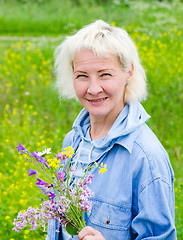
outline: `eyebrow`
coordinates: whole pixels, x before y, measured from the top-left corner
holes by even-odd
[[[87,72],[79,70],[78,71],[74,71],[74,73],[82,73],[87,74]]]
[[[113,71],[113,69],[109,69],[111,68],[107,69],[103,69],[98,71],[98,72],[109,71]]]

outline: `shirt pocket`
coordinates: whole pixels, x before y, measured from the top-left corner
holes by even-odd
[[[92,208],[91,213],[89,216],[89,220],[94,224],[103,227],[107,229],[116,230],[129,230],[129,229],[131,222],[131,207],[127,206],[126,204],[119,206],[117,206],[117,205],[105,202],[96,200],[92,200]]]

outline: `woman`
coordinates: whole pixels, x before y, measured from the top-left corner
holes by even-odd
[[[174,177],[167,153],[155,135],[146,124],[150,117],[143,108],[139,101],[146,99],[146,79],[143,67],[141,66],[136,47],[133,41],[125,31],[99,20],[85,27],[72,36],[67,38],[56,50],[56,63],[57,83],[61,96],[69,98],[77,97],[84,108],[77,117],[73,125],[73,130],[66,135],[63,146],[72,146],[76,153],[73,159],[76,169],[75,178],[82,176],[86,167],[94,162],[107,164],[107,172],[102,176],[95,172],[93,181],[90,187],[94,194],[92,200],[92,210],[90,216],[85,215],[86,226],[74,239],[83,240],[101,240],[153,239],[161,240],[166,239],[176,240],[176,233],[174,221],[174,196],[173,183]],[[72,239],[63,229],[59,234],[55,232],[55,223],[49,224],[47,239]]]

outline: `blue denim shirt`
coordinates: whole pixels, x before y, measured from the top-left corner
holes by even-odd
[[[114,123],[115,127],[110,133],[108,137],[108,144],[104,143],[105,149],[95,161],[102,162],[107,165],[107,172],[101,176],[96,168],[92,168],[94,178],[92,182],[89,186],[95,195],[91,198],[92,206],[92,210],[90,215],[84,214],[86,224],[101,232],[106,240],[134,240],[146,239],[159,240],[177,240],[174,219],[174,191],[173,187],[174,175],[167,153],[155,135],[146,124],[149,117],[139,103],[135,103],[128,106],[126,110],[126,115],[121,114],[116,121],[118,124]],[[77,131],[78,120],[74,123],[74,129],[66,135],[63,146],[72,146],[77,151],[84,136],[83,128],[88,120],[84,123],[81,119],[86,115],[86,110],[79,115],[80,122],[79,123],[82,128],[83,137],[81,133],[81,128]],[[54,231],[58,228],[57,223],[53,222],[48,226],[48,233],[47,240],[58,240],[58,233]],[[73,239],[79,239],[75,235]]]

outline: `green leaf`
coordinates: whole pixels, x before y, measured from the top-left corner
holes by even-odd
[[[66,227],[66,231],[71,235],[77,235],[78,233],[78,229],[77,229],[70,224],[67,224]]]

